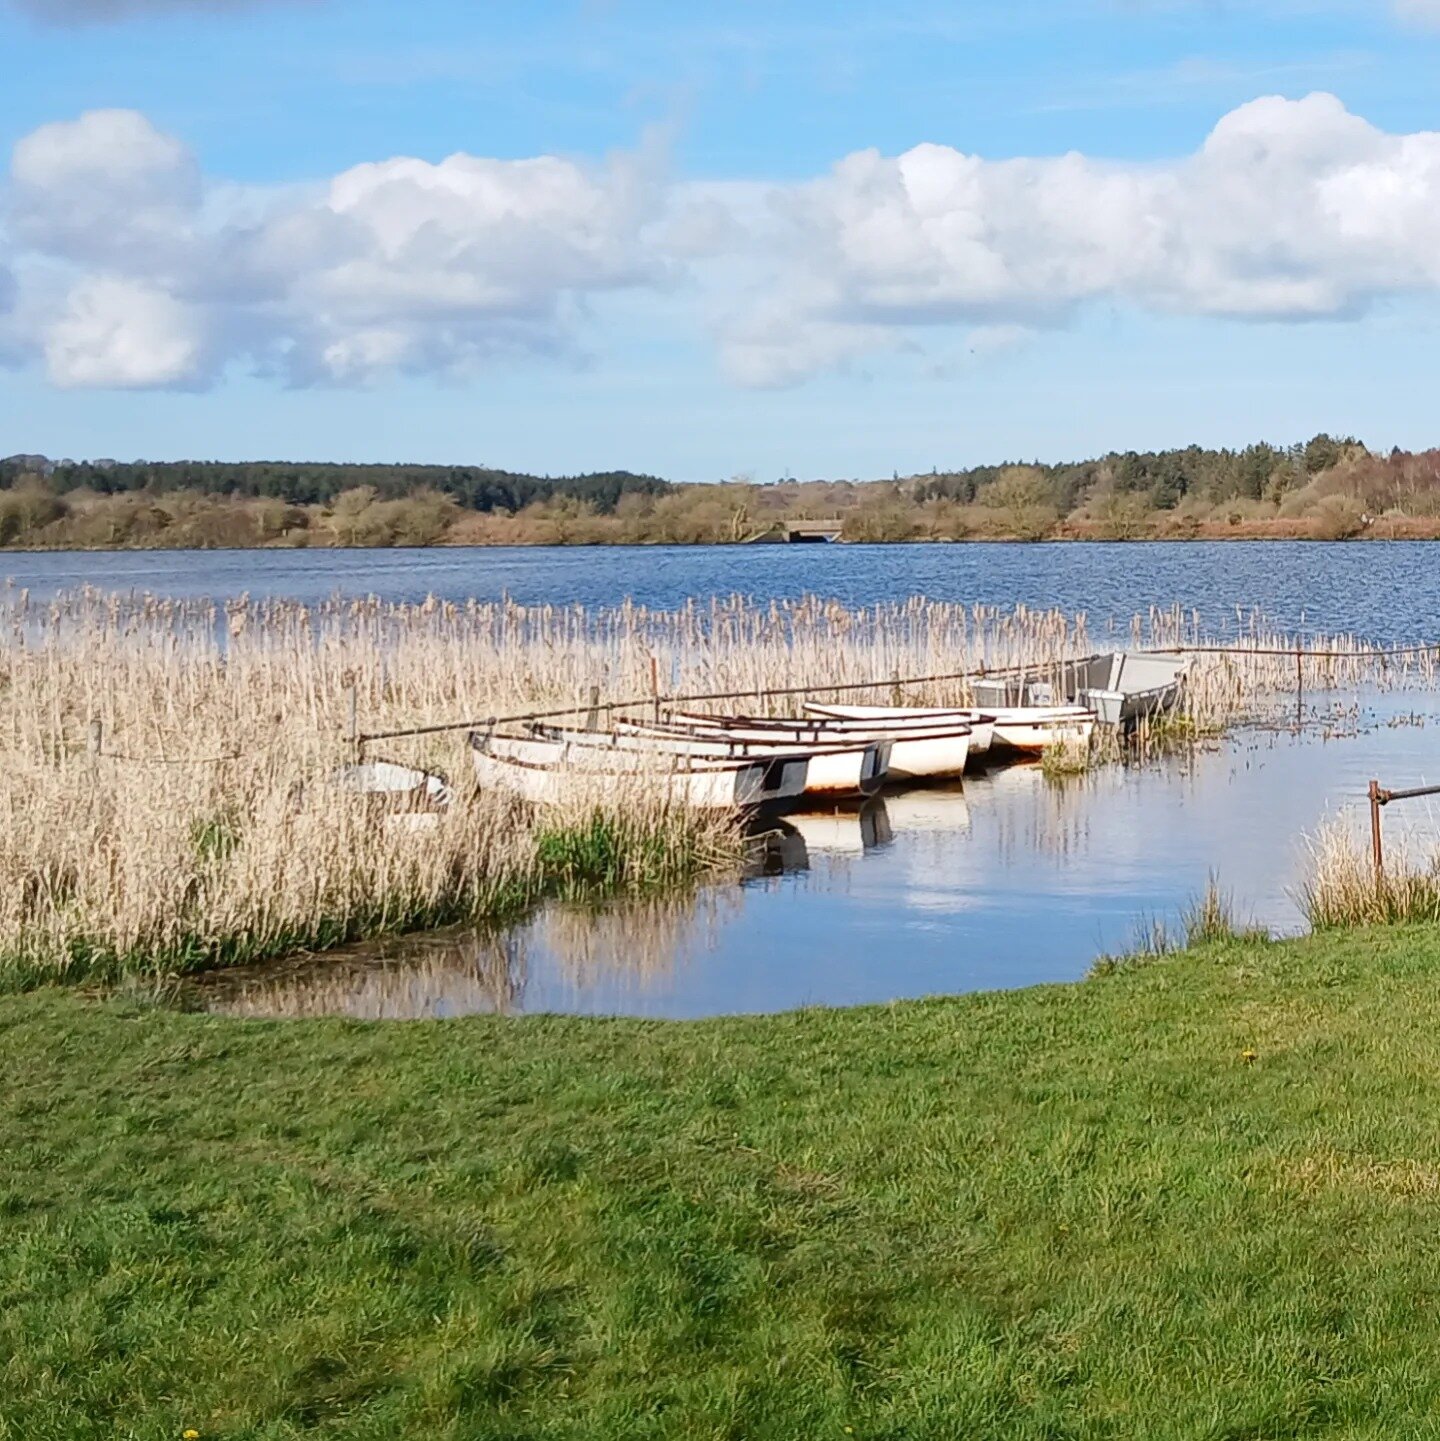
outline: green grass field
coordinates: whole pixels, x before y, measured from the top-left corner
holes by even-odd
[[[236,1022],[51,991],[0,1000],[0,1435],[6,1441],[201,1438],[777,1438],[1148,1438],[1431,1437],[1440,1424],[1440,931],[1394,928],[1285,944],[1220,944],[1080,984],[883,1008],[683,1024],[537,1018],[396,1024]]]

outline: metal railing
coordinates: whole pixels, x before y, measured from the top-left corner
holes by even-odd
[[[350,719],[350,741],[360,753],[371,742],[439,734],[467,730],[488,730],[498,726],[584,715],[593,729],[601,712],[612,716],[615,711],[649,707],[656,716],[663,710],[682,705],[749,699],[759,700],[809,694],[836,694],[891,689],[930,683],[970,680],[1025,669],[1018,666],[990,672],[981,667],[960,672],[904,677],[898,675],[882,680],[787,687],[761,687],[730,691],[678,694],[661,693],[657,673],[652,672],[652,693],[622,700],[601,701],[598,686],[592,686],[587,702],[563,708],[492,716],[484,718],[365,733],[358,730],[356,696],[352,687],[348,694],[347,706]]]
[[[1381,810],[1392,802],[1440,794],[1440,786],[1430,786],[1401,789],[1384,788],[1373,778],[1369,783],[1368,793],[1370,810],[1373,865],[1377,878],[1383,875],[1384,861]]]

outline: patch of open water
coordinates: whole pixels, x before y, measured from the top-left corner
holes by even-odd
[[[452,931],[362,947],[278,966],[219,974],[189,988],[189,1001],[215,1011],[258,1016],[446,1017],[475,1012],[559,1012],[684,1018],[854,1004],[1079,979],[1098,956],[1131,950],[1139,927],[1153,920],[1173,929],[1213,875],[1233,900],[1237,920],[1288,934],[1305,928],[1298,900],[1307,861],[1307,837],[1330,815],[1361,821],[1369,778],[1397,787],[1440,782],[1440,695],[1311,696],[1302,723],[1246,730],[1188,755],[1051,782],[1033,764],[981,772],[953,788],[890,793],[860,812],[796,817],[768,853],[764,873],[681,902],[648,901],[593,910],[553,906],[511,931]],[[1386,839],[1440,831],[1426,801],[1414,801],[1386,812]]]
[[[522,604],[610,606],[629,597],[643,606],[668,609],[738,592],[762,602],[814,594],[855,607],[916,597],[1010,609],[1016,606],[1086,613],[1096,636],[1112,621],[1126,627],[1134,615],[1179,604],[1196,612],[1211,635],[1228,635],[1254,610],[1285,631],[1351,632],[1372,641],[1397,643],[1432,639],[1440,582],[1432,542],[1201,541],[1010,544],[627,547],[442,547],[425,550],[287,550],[0,553],[0,578],[39,601],[82,585],[175,598],[288,598],[313,604],[333,595],[376,596],[389,601],[513,599]]]

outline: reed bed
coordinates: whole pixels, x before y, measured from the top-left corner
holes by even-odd
[[[517,912],[546,895],[604,895],[676,887],[737,863],[743,846],[735,824],[673,808],[648,793],[601,798],[577,815],[536,814],[496,796],[473,795],[460,732],[373,742],[368,753],[439,770],[460,782],[464,803],[418,828],[378,814],[365,798],[340,796],[326,779],[354,753],[346,737],[353,717],[368,734],[585,704],[593,690],[606,703],[715,692],[750,692],[750,710],[794,711],[803,697],[764,694],[802,686],[813,694],[882,679],[872,697],[927,704],[965,703],[964,679],[903,680],[1047,664],[1114,645],[1203,645],[1194,616],[1158,610],[1122,629],[1092,633],[1085,617],[923,601],[856,609],[813,598],[759,606],[736,596],[662,613],[631,604],[595,611],[574,607],[335,600],[318,606],[243,600],[223,605],[81,591],[35,605],[22,591],[0,593],[0,913],[0,979],[19,985],[50,979],[175,974],[335,945],[365,936]],[[1251,620],[1240,652],[1197,656],[1186,723],[1210,731],[1246,717],[1295,687],[1294,643]],[[1431,653],[1390,661],[1355,640],[1313,637],[1300,642],[1308,687],[1435,682]]]

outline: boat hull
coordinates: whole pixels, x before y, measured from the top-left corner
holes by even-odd
[[[692,754],[720,756],[806,753],[808,760],[806,794],[834,800],[868,796],[880,788],[890,772],[891,743],[858,737],[817,742],[763,728],[741,730],[649,724],[622,720],[616,722],[616,735],[651,744],[661,753],[670,748],[682,748]]]
[[[847,740],[889,745],[888,781],[907,781],[952,778],[963,775],[970,753],[973,730],[966,722],[887,725],[869,721],[831,721],[821,718],[790,720],[779,718],[734,718],[682,713],[678,722],[701,733],[718,733],[739,738],[766,737],[798,745],[829,745]]]
[[[538,806],[596,802],[640,790],[658,795],[670,802],[703,809],[753,809],[791,805],[804,793],[807,762],[800,756],[733,760],[703,757],[660,757],[642,752],[604,751],[556,741],[470,734],[471,761],[477,783],[483,790],[502,790]],[[657,767],[657,758],[670,762]]]
[[[807,703],[804,707],[806,714],[816,720],[848,731],[861,732],[870,729],[874,734],[903,735],[905,731],[965,726],[969,728],[970,734],[967,759],[976,759],[988,752],[993,739],[993,722],[988,714],[971,708],[841,705]]]
[[[1054,746],[1088,747],[1096,725],[1094,712],[1073,710],[1056,713],[1032,708],[1018,707],[998,712],[994,724],[994,749],[999,752],[1011,752],[1023,755],[1039,755]]]

